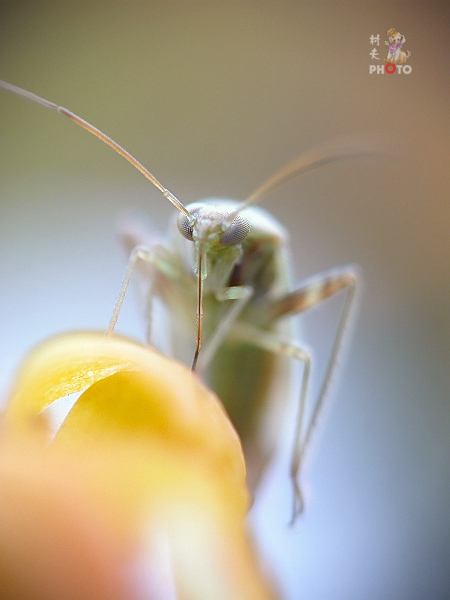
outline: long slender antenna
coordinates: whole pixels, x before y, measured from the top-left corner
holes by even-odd
[[[193,219],[190,214],[182,203],[155,178],[143,165],[121,146],[111,138],[95,127],[80,117],[65,108],[47,100],[33,93],[7,82],[0,80],[0,87],[55,111],[71,120],[95,136],[108,145],[129,162],[160,190],[165,197],[181,212],[189,219]]]
[[[249,206],[258,203],[264,198],[293,180],[300,177],[309,172],[330,163],[351,159],[368,157],[380,153],[371,147],[366,150],[363,146],[368,144],[358,143],[361,140],[356,140],[356,143],[346,143],[345,145],[343,140],[338,140],[324,146],[313,149],[301,155],[270,177],[253,192],[246,200],[239,204],[235,211],[228,217],[227,221],[231,223],[238,213]]]

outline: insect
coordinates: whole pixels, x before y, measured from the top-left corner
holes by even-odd
[[[180,327],[185,327],[196,341],[192,367],[203,375],[222,401],[241,438],[247,465],[249,488],[254,491],[275,449],[287,394],[279,392],[288,376],[288,359],[292,358],[303,364],[290,468],[293,491],[292,524],[304,506],[299,480],[303,458],[322,407],[354,301],[358,278],[356,266],[344,266],[315,276],[291,290],[287,232],[268,212],[256,204],[290,180],[330,162],[360,156],[362,152],[353,150],[314,150],[301,156],[271,177],[243,202],[224,200],[206,200],[185,206],[140,163],[117,143],[93,126],[68,110],[11,84],[0,81],[0,87],[52,109],[67,117],[100,139],[125,158],[156,186],[179,212],[171,225],[171,243],[150,243],[133,227],[124,234],[124,242],[131,253],[126,272],[107,332],[112,335],[134,268],[146,266],[150,278],[149,311],[154,297],[160,297],[173,319],[171,334],[176,343]],[[294,341],[289,317],[299,314],[341,291],[344,297],[327,368],[309,420],[305,423],[305,407],[308,396],[311,362],[310,354]]]

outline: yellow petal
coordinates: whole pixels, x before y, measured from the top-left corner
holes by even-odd
[[[161,591],[175,589],[179,600],[272,600],[277,597],[259,565],[250,544],[242,516],[228,500],[234,491],[229,484],[218,486],[216,479],[208,477],[190,454],[176,456],[160,443],[154,441],[151,454],[142,440],[134,443],[120,439],[113,444],[100,440],[77,451],[72,447],[52,452],[26,437],[21,444],[0,445],[0,586],[2,600],[21,600],[27,596],[41,599],[134,600],[137,587],[141,589],[140,598],[165,598]]]
[[[0,445],[0,597],[4,600],[23,600],[27,598],[46,600],[129,600],[130,596],[123,570],[124,565],[132,559],[132,549],[117,533],[115,528],[99,509],[98,504],[92,501],[76,475],[69,476],[69,464],[65,461],[48,459],[42,455],[42,447],[36,445],[27,437],[20,444]]]
[[[202,384],[195,374],[182,365],[156,352],[150,348],[116,336],[109,338],[98,332],[76,332],[55,337],[35,348],[27,357],[18,373],[4,416],[5,428],[14,431],[29,427],[45,407],[64,395],[88,388],[75,404],[58,437],[79,444],[100,434],[142,436],[150,439],[155,435],[165,437],[168,443],[183,452],[193,452],[215,466],[217,473],[233,477],[242,499],[247,497],[245,485],[245,465],[239,439],[218,398]]]
[[[4,442],[10,451],[20,451],[15,475],[25,469],[23,476],[31,486],[28,497],[25,486],[17,512],[2,482],[2,458],[0,445],[0,505],[5,519],[14,525],[6,529],[20,555],[20,543],[26,544],[28,535],[39,540],[39,524],[48,523],[54,505],[69,498],[87,517],[87,528],[91,519],[99,522],[92,530],[114,548],[122,549],[127,557],[132,554],[137,570],[132,570],[147,590],[160,592],[174,587],[180,600],[272,600],[277,596],[260,569],[248,537],[244,519],[248,504],[243,456],[237,435],[219,401],[188,369],[136,343],[116,337],[109,339],[98,333],[77,333],[57,337],[36,348],[28,357],[20,370],[5,413]],[[86,389],[75,404],[50,447],[44,445],[34,426],[42,409],[63,395]],[[39,543],[23,552],[35,566],[32,577],[52,570],[39,562]],[[54,563],[78,563],[70,554],[71,543],[62,542],[62,560]],[[48,547],[54,549],[52,538],[61,532],[48,525]],[[30,515],[27,527],[21,535],[22,511]],[[73,538],[71,530],[73,514],[68,512],[69,540]],[[0,526],[0,555],[5,540]],[[53,552],[41,554],[52,563]],[[24,451],[32,438],[34,449]],[[6,557],[10,540],[6,539]],[[134,598],[130,588],[128,599]]]
[[[234,491],[229,497],[229,502],[238,502],[244,514],[248,507],[248,495],[245,483],[245,465],[240,443],[237,435],[216,397],[202,385],[192,373],[180,365],[164,358],[162,362],[169,371],[170,381],[161,380],[161,370],[155,382],[155,375],[146,371],[120,371],[93,384],[79,398],[67,416],[55,438],[53,446],[81,446],[101,440],[113,443],[120,438],[142,443],[141,452],[153,452],[153,440],[157,441],[179,456],[190,454],[195,461],[221,482],[229,479]]]
[[[129,340],[115,336],[110,339],[98,332],[75,332],[54,337],[39,345],[28,354],[16,377],[16,383],[10,395],[10,399],[5,414],[6,424],[25,425],[44,408],[59,398],[71,393],[84,390],[96,381],[121,370],[151,370],[156,374],[159,369],[164,370],[162,357],[150,349]]]

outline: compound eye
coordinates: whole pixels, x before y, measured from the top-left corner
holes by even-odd
[[[238,244],[242,242],[250,231],[250,222],[244,217],[237,215],[232,222],[230,226],[222,235],[220,239],[220,243],[224,246],[230,246]]]
[[[181,212],[177,219],[177,225],[180,232],[187,240],[193,241],[193,227],[190,223],[188,218]]]

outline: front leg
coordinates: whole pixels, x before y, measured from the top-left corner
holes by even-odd
[[[240,246],[232,246],[221,250],[221,259],[215,263],[213,269],[209,272],[207,281],[209,293],[214,295],[217,302],[221,303],[230,300],[234,301],[225,314],[221,317],[209,339],[205,344],[199,357],[198,364],[199,372],[203,371],[209,366],[222,342],[228,334],[250,300],[253,294],[253,287],[249,285],[241,285],[229,286],[228,284],[235,265],[242,255],[242,250]]]
[[[153,270],[157,270],[163,275],[171,279],[181,280],[183,275],[168,253],[159,245],[152,246],[138,245],[131,252],[128,263],[119,293],[106,333],[107,336],[111,336],[117,323],[118,318],[130,281],[132,275],[138,262],[141,261],[151,266]],[[150,293],[148,303],[150,308],[151,297]]]
[[[253,287],[248,286],[236,286],[225,288],[216,294],[216,299],[220,302],[231,300],[235,301],[219,322],[210,338],[205,344],[198,362],[198,370],[201,372],[208,368],[218,349],[251,298],[253,294]]]

